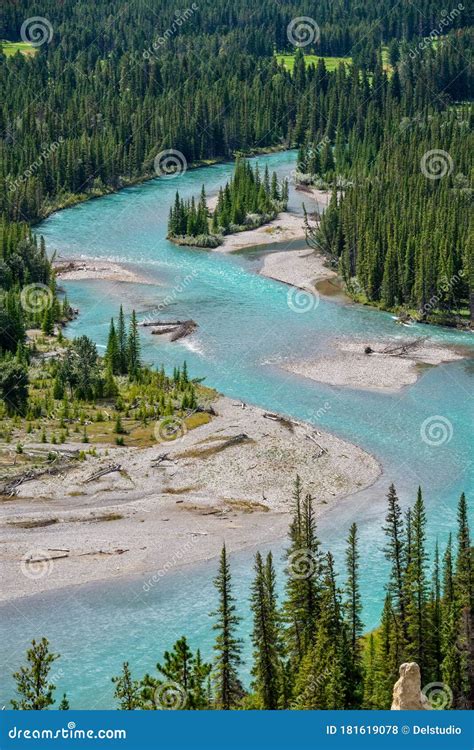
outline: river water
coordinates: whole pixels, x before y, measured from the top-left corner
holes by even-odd
[[[206,383],[227,395],[313,423],[356,443],[375,455],[383,467],[383,477],[370,488],[340,502],[320,520],[319,533],[324,547],[333,550],[340,570],[343,565],[344,542],[351,521],[359,523],[364,621],[368,629],[379,620],[387,571],[381,530],[387,487],[394,480],[404,506],[414,501],[417,485],[423,486],[429,520],[428,537],[431,550],[436,537],[443,546],[455,523],[457,499],[464,489],[472,500],[472,391],[474,364],[472,359],[428,369],[416,384],[396,393],[386,394],[326,386],[286,373],[279,366],[287,360],[323,352],[334,338],[342,336],[363,340],[406,335],[390,314],[325,298],[308,312],[296,312],[288,302],[289,287],[254,274],[259,255],[252,251],[231,256],[175,246],[165,240],[168,212],[177,188],[182,196],[198,195],[202,182],[210,195],[232,174],[231,163],[189,171],[175,179],[157,180],[54,214],[38,228],[49,248],[66,257],[99,257],[124,262],[147,276],[149,285],[98,281],[64,282],[70,302],[81,310],[78,318],[69,326],[68,336],[87,334],[104,347],[111,315],[116,317],[120,303],[129,315],[134,307],[139,315],[195,319],[200,327],[192,337],[170,345],[144,332],[142,338],[144,360],[170,369],[186,360],[193,377],[205,377]],[[105,708],[113,706],[110,677],[119,672],[122,661],[128,658],[137,677],[152,668],[177,638],[186,633],[193,647],[200,646],[206,658],[211,656],[213,636],[209,614],[216,602],[212,582],[216,561],[170,572],[147,595],[142,591],[147,575],[128,581],[92,584],[0,606],[3,630],[1,703],[12,697],[11,672],[23,663],[25,650],[31,638],[46,635],[61,657],[54,669],[58,692],[67,691],[73,708]],[[243,671],[248,678],[250,614],[247,601],[254,549],[232,555],[232,567],[247,661]],[[431,336],[435,341],[473,346],[471,334],[418,325],[409,328],[410,335]],[[423,441],[420,430],[423,422],[434,417],[447,425],[448,439],[438,446]],[[296,154],[290,151],[262,157],[257,160],[285,177],[294,169]],[[290,189],[290,210],[301,211],[301,195]],[[280,562],[284,540],[271,545]]]

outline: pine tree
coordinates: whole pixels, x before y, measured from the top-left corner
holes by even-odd
[[[427,585],[425,572],[427,560],[427,556],[425,548],[425,534],[426,518],[421,488],[418,488],[417,498],[412,513],[412,528],[411,553],[406,575],[407,595],[407,629],[408,637],[407,652],[410,658],[419,664],[423,679],[428,675],[429,634],[427,624],[427,613],[426,609],[427,597]]]
[[[133,679],[128,662],[123,663],[122,671],[120,675],[112,678],[112,682],[116,685],[114,696],[118,701],[120,710],[135,710],[141,707],[140,683]]]
[[[303,499],[300,479],[297,475],[293,496],[293,516],[289,531],[290,545],[286,553],[287,565],[286,595],[283,608],[284,616],[287,626],[285,633],[287,652],[291,660],[296,664],[301,660],[313,639],[315,630],[315,622],[318,610],[318,583],[321,567],[319,544],[316,534],[312,497],[307,494]]]
[[[130,379],[134,380],[138,378],[140,372],[141,366],[140,343],[138,329],[138,325],[135,311],[133,309],[130,324],[127,345],[127,369]]]
[[[391,483],[387,497],[388,503],[388,511],[385,519],[386,524],[383,528],[388,541],[384,551],[387,559],[391,564],[391,569],[389,586],[389,590],[395,599],[397,603],[398,614],[400,618],[403,631],[406,633],[406,610],[404,583],[406,560],[406,554],[402,512],[399,503],[394,485]]]
[[[357,526],[354,522],[351,526],[347,542],[346,560],[347,576],[345,606],[346,619],[349,633],[349,648],[347,669],[348,673],[348,683],[347,687],[349,703],[349,707],[354,708],[358,707],[361,701],[360,688],[362,671],[360,641],[363,626],[361,618],[362,605],[359,584],[359,558]]]
[[[217,634],[214,649],[216,653],[214,665],[214,679],[216,708],[223,710],[229,710],[237,706],[244,694],[244,690],[238,675],[238,668],[241,662],[241,641],[236,637],[235,632],[240,620],[236,614],[235,600],[232,595],[231,576],[225,544],[220,555],[219,571],[214,583],[219,595],[219,605],[217,610],[212,613],[218,619],[213,627]]]
[[[119,314],[117,331],[116,335],[117,339],[119,355],[119,370],[120,374],[127,374],[128,370],[128,352],[127,339],[124,314],[122,304],[120,307]]]
[[[106,364],[110,366],[113,374],[119,374],[121,371],[121,358],[118,340],[116,332],[113,318],[111,318],[105,357]]]
[[[340,598],[337,589],[332,556],[329,552],[325,558],[320,607],[315,636],[301,660],[295,683],[295,708],[307,709],[335,710],[344,708],[346,701],[346,672],[344,662],[344,624],[342,620]]]
[[[281,675],[281,669],[278,644],[277,619],[277,614],[275,606],[275,596],[273,583],[274,575],[273,565],[270,557],[264,566],[261,555],[257,553],[255,559],[255,578],[251,591],[251,606],[253,614],[253,627],[252,640],[254,648],[254,665],[252,671],[254,679],[252,686],[257,695],[259,708],[266,710],[276,710],[279,705],[279,686]]]
[[[66,693],[64,693],[60,703],[58,707],[58,710],[69,710],[70,706]]]
[[[16,690],[20,698],[10,701],[14,710],[44,710],[49,708],[54,702],[53,694],[55,690],[55,685],[49,681],[49,675],[53,662],[60,657],[49,650],[49,644],[46,638],[42,638],[39,642],[33,640],[27,652],[27,666],[22,667],[13,676],[16,682]]]

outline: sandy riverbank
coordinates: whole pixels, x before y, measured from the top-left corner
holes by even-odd
[[[376,459],[356,446],[303,424],[266,418],[264,410],[221,397],[213,404],[217,414],[211,422],[185,434],[181,439],[145,449],[123,448],[101,449],[61,477],[46,477],[20,485],[18,496],[0,503],[0,573],[2,581],[0,600],[5,600],[80,583],[121,577],[142,572],[161,575],[171,568],[217,556],[224,540],[231,551],[281,538],[286,534],[290,516],[292,486],[296,473],[300,474],[305,489],[315,494],[318,515],[341,498],[371,485],[381,473]],[[122,468],[93,481],[87,481],[95,472],[113,463]],[[162,454],[168,454],[164,460],[156,461]]]
[[[332,342],[333,350],[317,358],[287,363],[283,369],[310,379],[336,386],[344,386],[366,390],[397,391],[416,382],[423,372],[424,367],[462,359],[463,354],[455,349],[434,344],[425,339],[415,348],[408,347],[406,353],[399,348],[406,342],[416,341],[412,338],[401,336],[375,341],[337,339]],[[364,350],[368,346],[374,351],[367,355]]]
[[[134,270],[130,270],[119,263],[109,261],[95,258],[79,259],[64,259],[60,258],[55,260],[53,264],[58,279],[78,281],[83,280],[100,279],[115,282],[142,283],[150,283],[157,284],[155,280],[151,281],[144,275]]]
[[[212,251],[226,253],[254,246],[262,246],[274,243],[290,243],[296,240],[304,239],[305,235],[303,215],[286,211],[279,214],[274,220],[257,228],[225,236],[223,243]],[[313,188],[305,188],[301,193],[301,197],[309,214],[313,213],[319,208],[325,207],[329,200],[330,194]],[[208,201],[208,210],[213,211],[217,202],[217,196],[213,196]]]

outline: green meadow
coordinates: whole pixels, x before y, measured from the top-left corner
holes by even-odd
[[[5,55],[9,57],[14,55],[18,52],[24,55],[31,55],[36,54],[36,49],[31,43],[27,42],[18,42],[0,41],[0,47]]]
[[[321,56],[307,53],[309,54],[305,54],[305,62],[307,65],[312,64],[316,65],[320,59],[324,60],[327,70],[331,72],[337,69],[337,67],[342,63],[349,65],[353,63],[352,57],[348,56],[343,57],[335,56]],[[283,64],[291,73],[293,71],[295,58],[295,53],[288,54],[284,53],[276,53],[275,56],[279,64]],[[382,56],[383,66],[387,73],[391,73],[392,68],[388,60],[388,48],[384,46],[382,49]]]

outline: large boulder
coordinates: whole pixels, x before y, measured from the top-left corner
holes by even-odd
[[[394,686],[393,693],[392,710],[430,710],[430,705],[426,697],[421,691],[421,678],[419,666],[414,662],[401,664],[399,672],[401,676]]]

